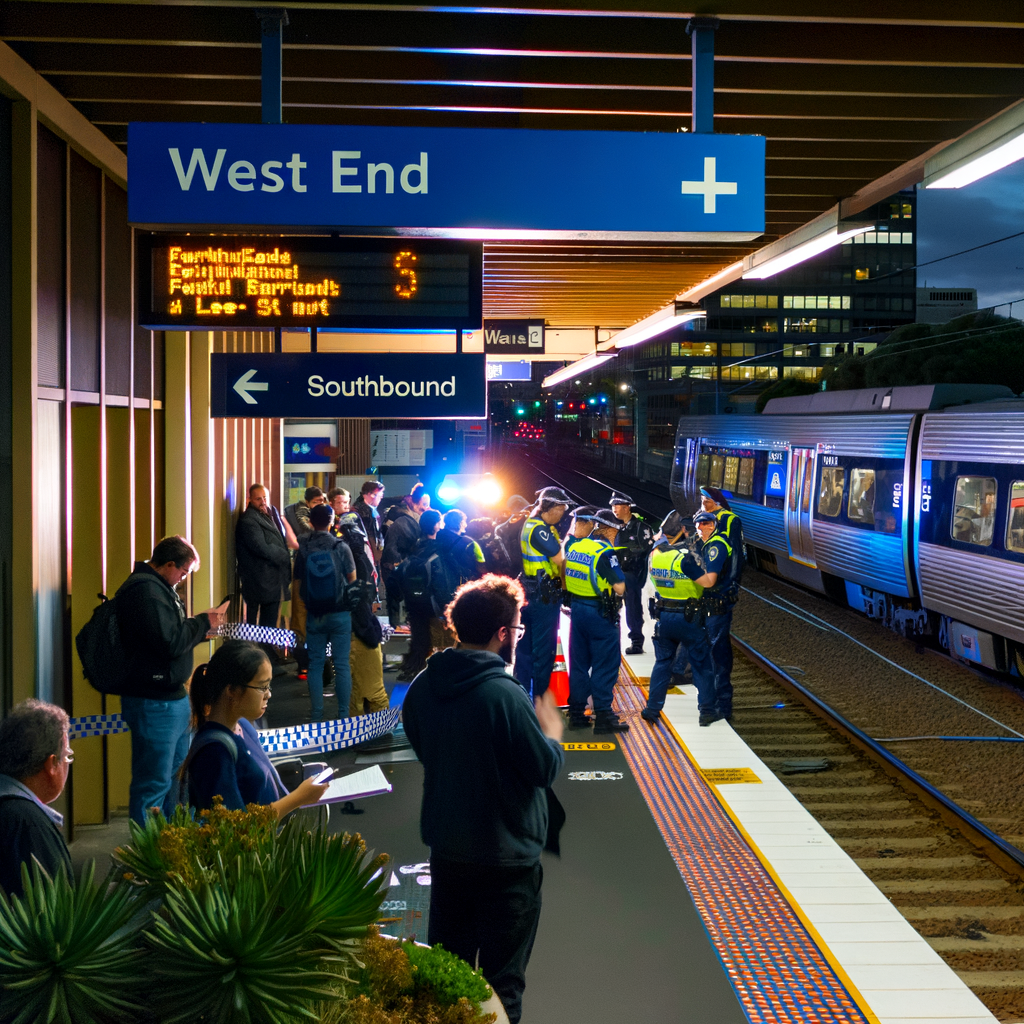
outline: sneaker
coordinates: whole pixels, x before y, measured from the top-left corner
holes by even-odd
[[[627,655],[638,655],[643,654],[643,644],[634,642],[623,652]]]
[[[574,715],[570,714],[568,722],[568,727],[571,729],[576,729],[587,728],[592,724],[593,719],[585,715]]]
[[[615,715],[610,716],[602,716],[595,719],[594,734],[609,734],[629,731],[630,727],[628,723],[620,721]]]
[[[723,715],[716,712],[700,712],[699,725],[702,727],[709,726],[718,721],[723,720],[726,716]]]
[[[657,723],[660,719],[660,711],[651,711],[645,708],[645,709],[641,711],[641,716],[645,722],[653,724]]]
[[[336,697],[336,692],[333,688],[329,689],[325,688],[322,695],[326,698],[329,697]]]

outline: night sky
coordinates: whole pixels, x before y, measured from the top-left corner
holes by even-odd
[[[1024,160],[960,189],[918,189],[918,223],[917,254],[918,264],[1018,232],[1024,232]],[[1022,236],[974,252],[919,268],[917,272],[918,287],[977,287],[979,308],[1017,300],[1011,311],[1016,318],[1024,320],[1024,240]],[[996,313],[1007,316],[1009,309],[1005,305]]]

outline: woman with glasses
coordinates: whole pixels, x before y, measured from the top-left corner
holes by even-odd
[[[266,655],[256,644],[239,641],[226,641],[207,664],[198,667],[192,676],[190,695],[195,735],[181,773],[188,783],[188,803],[198,810],[210,809],[215,796],[221,796],[225,809],[240,810],[251,804],[270,805],[276,812],[279,819],[297,808],[316,803],[327,789],[327,785],[316,785],[308,778],[289,794],[260,742],[258,731],[253,723],[264,714],[271,695],[272,667]]]

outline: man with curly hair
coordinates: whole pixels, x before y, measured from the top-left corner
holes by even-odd
[[[560,743],[564,723],[550,692],[533,702],[507,670],[520,629],[520,611],[525,597],[520,583],[505,577],[489,575],[461,586],[447,610],[448,623],[458,638],[457,646],[434,654],[408,691],[402,710],[407,735],[425,770],[420,834],[431,851],[431,888],[428,942],[439,943],[471,964],[477,963],[504,1005],[511,1024],[520,1021],[526,970],[540,917],[542,872],[540,855],[548,840],[548,793],[565,759]]]

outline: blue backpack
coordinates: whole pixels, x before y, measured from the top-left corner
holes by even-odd
[[[308,610],[314,614],[326,614],[339,610],[339,602],[344,592],[346,585],[339,558],[335,556],[334,549],[318,548],[306,551],[305,582],[305,602]]]

